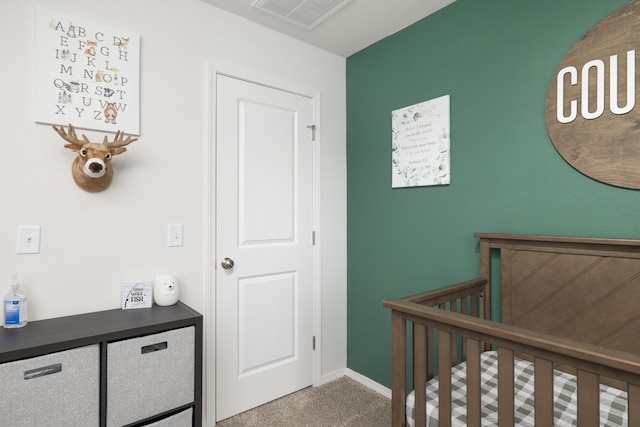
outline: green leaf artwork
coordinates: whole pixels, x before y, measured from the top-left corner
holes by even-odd
[[[392,188],[422,186],[445,185],[450,183],[450,98],[448,94],[434,99],[392,111]]]

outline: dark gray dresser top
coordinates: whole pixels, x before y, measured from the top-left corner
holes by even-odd
[[[131,337],[135,335],[144,335],[168,329],[198,324],[202,325],[202,315],[179,301],[177,304],[169,306],[154,306],[150,308],[135,309],[127,310],[117,309],[29,322],[26,326],[21,328],[7,329],[0,327],[0,363],[21,359],[104,341],[114,341]]]

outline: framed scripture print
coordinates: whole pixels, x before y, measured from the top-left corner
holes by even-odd
[[[450,98],[448,94],[434,99],[392,111],[392,188],[423,186],[444,185],[450,183]]]

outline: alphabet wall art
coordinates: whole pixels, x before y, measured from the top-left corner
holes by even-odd
[[[115,132],[119,130],[131,135],[139,135],[139,79],[140,37],[132,33],[53,10],[36,6],[36,43],[35,122],[62,125],[72,122],[76,127],[95,130]]]

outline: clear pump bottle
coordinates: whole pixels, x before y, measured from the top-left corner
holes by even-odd
[[[11,290],[7,295],[4,301],[5,308],[4,311],[5,315],[4,322],[4,328],[16,328],[26,326],[28,319],[28,303],[26,295],[20,290],[19,284],[17,278],[17,274],[13,274],[11,277]]]

